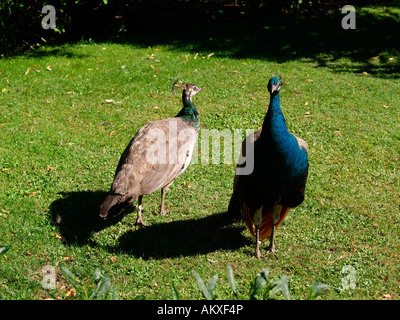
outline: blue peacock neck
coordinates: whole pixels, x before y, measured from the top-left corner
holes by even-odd
[[[261,136],[269,143],[273,145],[280,145],[284,144],[290,134],[287,129],[284,117],[280,107],[280,100],[279,93],[275,94],[271,94],[269,107],[264,120]]]
[[[260,139],[264,147],[261,149],[261,153],[265,152],[269,153],[266,159],[267,164],[264,166],[267,168],[274,168],[274,170],[268,174],[273,178],[279,180],[283,180],[296,177],[304,173],[308,166],[307,152],[300,148],[295,137],[288,131],[283,114],[280,107],[279,93],[274,95],[271,95],[269,108],[265,117]]]
[[[183,107],[176,117],[179,117],[184,121],[192,125],[195,129],[199,130],[199,115],[197,110],[190,97],[184,94],[182,97]]]

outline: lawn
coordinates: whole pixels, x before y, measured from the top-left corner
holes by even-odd
[[[193,273],[193,269],[206,281],[218,274],[218,299],[235,299],[226,276],[227,264],[232,266],[240,299],[247,299],[252,278],[264,268],[269,268],[271,280],[288,275],[291,299],[306,299],[312,282],[322,282],[331,287],[322,294],[321,299],[400,299],[399,253],[400,215],[400,126],[399,96],[400,90],[400,60],[398,35],[392,27],[400,22],[400,8],[393,6],[360,8],[356,30],[342,30],[340,23],[341,16],[245,20],[228,22],[217,31],[211,29],[195,30],[192,40],[178,34],[125,41],[82,41],[78,43],[42,47],[24,54],[4,55],[0,58],[0,245],[12,247],[0,258],[0,299],[85,299],[84,289],[76,291],[61,268],[66,266],[87,290],[94,290],[93,275],[97,269],[108,275],[120,299],[164,299],[173,297],[172,283],[181,299],[203,299]],[[267,83],[271,75],[283,76],[281,104],[289,130],[309,143],[310,172],[304,204],[291,210],[277,231],[276,244],[279,260],[272,256],[259,260],[253,258],[254,240],[242,222],[230,222],[225,215],[232,190],[235,156],[229,164],[221,158],[218,163],[194,161],[170,188],[166,198],[167,216],[158,216],[160,192],[144,197],[143,219],[149,227],[136,227],[136,202],[126,215],[115,221],[104,223],[97,218],[98,209],[109,188],[121,153],[139,128],[151,121],[174,116],[182,106],[180,94],[172,94],[172,84],[177,78],[204,88],[193,100],[199,111],[202,129],[235,130],[260,129],[268,106]],[[55,267],[57,288],[44,290],[42,268],[47,265]],[[355,287],[346,286],[350,278],[355,280]]]

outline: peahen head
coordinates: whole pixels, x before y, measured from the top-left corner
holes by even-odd
[[[183,97],[186,97],[186,99],[191,100],[191,99],[194,95],[200,91],[204,90],[203,89],[193,84],[186,84],[183,91]]]
[[[269,80],[268,85],[268,90],[271,95],[275,95],[279,94],[279,93],[281,89],[282,83],[280,79],[281,78],[273,77]]]

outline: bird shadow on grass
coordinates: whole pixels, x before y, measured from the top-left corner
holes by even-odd
[[[130,230],[121,236],[116,246],[108,248],[111,253],[120,253],[122,252],[146,259],[158,259],[197,255],[198,254],[205,254],[219,250],[236,250],[251,243],[251,239],[241,235],[244,228],[243,224],[233,222],[227,212],[214,214],[203,218],[176,221],[156,224],[135,230]]]
[[[58,229],[59,234],[62,236],[66,244],[75,245],[79,245],[77,246],[88,244],[93,233],[100,231],[109,226],[117,223],[126,215],[121,215],[119,218],[109,221],[105,221],[99,217],[99,209],[101,204],[109,193],[102,191],[78,191],[74,192],[63,192],[57,193],[62,197],[56,200],[50,205],[49,214],[49,219]],[[127,210],[126,214],[131,212],[135,209],[132,207]]]
[[[251,239],[243,236],[242,231],[246,228],[243,224],[233,221],[226,211],[201,218],[175,221],[156,224],[129,230],[122,235],[115,246],[110,246],[105,249],[112,253],[125,253],[145,259],[159,259],[210,253],[219,250],[235,250],[252,243]],[[88,245],[98,246],[92,238],[93,234],[120,222],[127,215],[136,211],[135,206],[130,206],[121,216],[105,221],[98,216],[99,208],[108,193],[103,191],[77,191],[75,192],[59,192],[60,198],[51,203],[49,211],[49,221],[58,228],[58,232],[66,244],[77,246]]]

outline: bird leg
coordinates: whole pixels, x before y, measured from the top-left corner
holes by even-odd
[[[143,196],[141,194],[138,199],[138,206],[137,219],[135,223],[137,225],[145,226],[147,225],[143,222],[142,217],[142,200]]]
[[[255,225],[256,241],[256,245],[255,254],[254,254],[256,258],[260,260],[261,256],[260,251],[260,243],[261,243],[259,239],[259,226],[257,225]]]
[[[164,208],[165,196],[168,190],[169,185],[166,186],[161,189],[161,206],[160,210],[159,215],[164,216],[165,214]]]
[[[271,232],[270,241],[270,242],[267,248],[266,247],[266,252],[264,256],[264,257],[268,255],[269,253],[273,253],[278,260],[278,256],[275,249],[274,242],[274,237],[276,226],[276,224],[273,224]]]
[[[259,227],[262,221],[262,207],[254,213],[254,224],[255,228],[256,242],[255,257],[260,260],[261,256],[260,251],[260,243],[261,243],[259,235]]]
[[[280,218],[280,214],[282,209],[282,205],[276,204],[275,204],[272,209],[272,228],[271,233],[269,246],[266,249],[267,252],[266,252],[265,256],[269,254],[269,253],[273,253],[274,254],[277,259],[278,257],[278,256],[275,249],[274,242],[274,237],[276,228],[276,224],[277,224]]]

